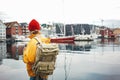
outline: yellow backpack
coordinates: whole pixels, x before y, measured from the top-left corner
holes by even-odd
[[[36,58],[36,59],[34,64],[32,68],[35,73],[35,74],[40,75],[38,74],[43,75],[52,75],[55,68],[56,57],[57,57],[59,50],[58,44],[53,43],[47,44],[42,43],[40,40],[39,41],[37,37],[34,38],[38,41],[37,45]]]

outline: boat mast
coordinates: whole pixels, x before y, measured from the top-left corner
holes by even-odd
[[[71,28],[72,36],[74,36],[74,32],[73,25],[71,25]]]
[[[62,8],[63,12],[62,10],[63,20],[63,33],[64,37],[66,33],[65,22],[64,17],[65,19],[64,10],[64,0],[62,0],[62,5],[63,3],[62,7],[63,6]]]

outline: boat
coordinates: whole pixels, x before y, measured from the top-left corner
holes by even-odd
[[[81,31],[83,32],[80,34],[75,35],[75,41],[93,41],[98,38],[98,36],[94,28],[94,25],[93,28],[90,29],[90,33],[88,34],[87,35],[84,28],[83,27]]]
[[[58,34],[57,32],[57,34],[49,35],[51,39],[51,42],[58,43],[74,43],[75,38],[76,37],[72,35],[70,36],[65,36],[65,32],[66,34],[65,29],[65,28],[64,24],[58,24],[59,25],[58,28],[59,28],[61,33]],[[61,29],[61,25],[63,26],[64,30]],[[54,31],[53,30],[53,32],[54,32]]]
[[[74,43],[74,41],[75,37],[73,36],[61,36],[63,37],[59,37],[51,38],[51,42],[58,43]]]
[[[92,35],[76,35],[75,37],[75,41],[93,41],[94,39]]]

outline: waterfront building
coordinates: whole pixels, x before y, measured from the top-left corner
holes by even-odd
[[[22,32],[23,36],[25,36],[27,38],[29,34],[28,25],[26,22],[24,23],[20,23],[21,29],[22,27]]]
[[[53,23],[53,27],[56,28],[54,30],[58,37],[59,36],[65,36],[66,34],[66,32],[65,27],[63,23]]]
[[[99,38],[115,38],[115,34],[114,34],[112,29],[110,28],[105,27],[101,27],[100,30],[101,37]]]
[[[63,24],[56,24],[54,25],[56,27],[56,32],[57,34],[65,34],[65,36],[70,36],[70,35],[78,35],[78,34],[82,35],[83,34],[86,35],[87,33],[89,36],[91,33],[96,33],[96,32],[99,33],[97,31],[98,26],[95,25],[90,25],[90,24],[66,24],[65,26]],[[64,28],[64,27],[66,27]],[[65,31],[64,31],[65,30]],[[65,33],[64,32],[65,32]]]
[[[3,23],[7,26],[6,29],[6,38],[9,39],[14,40],[20,36],[22,35],[22,28],[21,28],[19,23],[16,21],[11,22]]]
[[[0,19],[0,41],[5,41],[6,39],[6,26]]]

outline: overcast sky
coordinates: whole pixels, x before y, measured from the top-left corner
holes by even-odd
[[[0,10],[2,18],[6,21],[12,21],[17,20],[19,22],[28,22],[32,19],[34,18],[35,19],[42,23],[45,22],[57,22],[74,23],[96,23],[96,21],[100,22],[102,20],[112,19],[116,20],[120,20],[120,0],[0,0]]]

